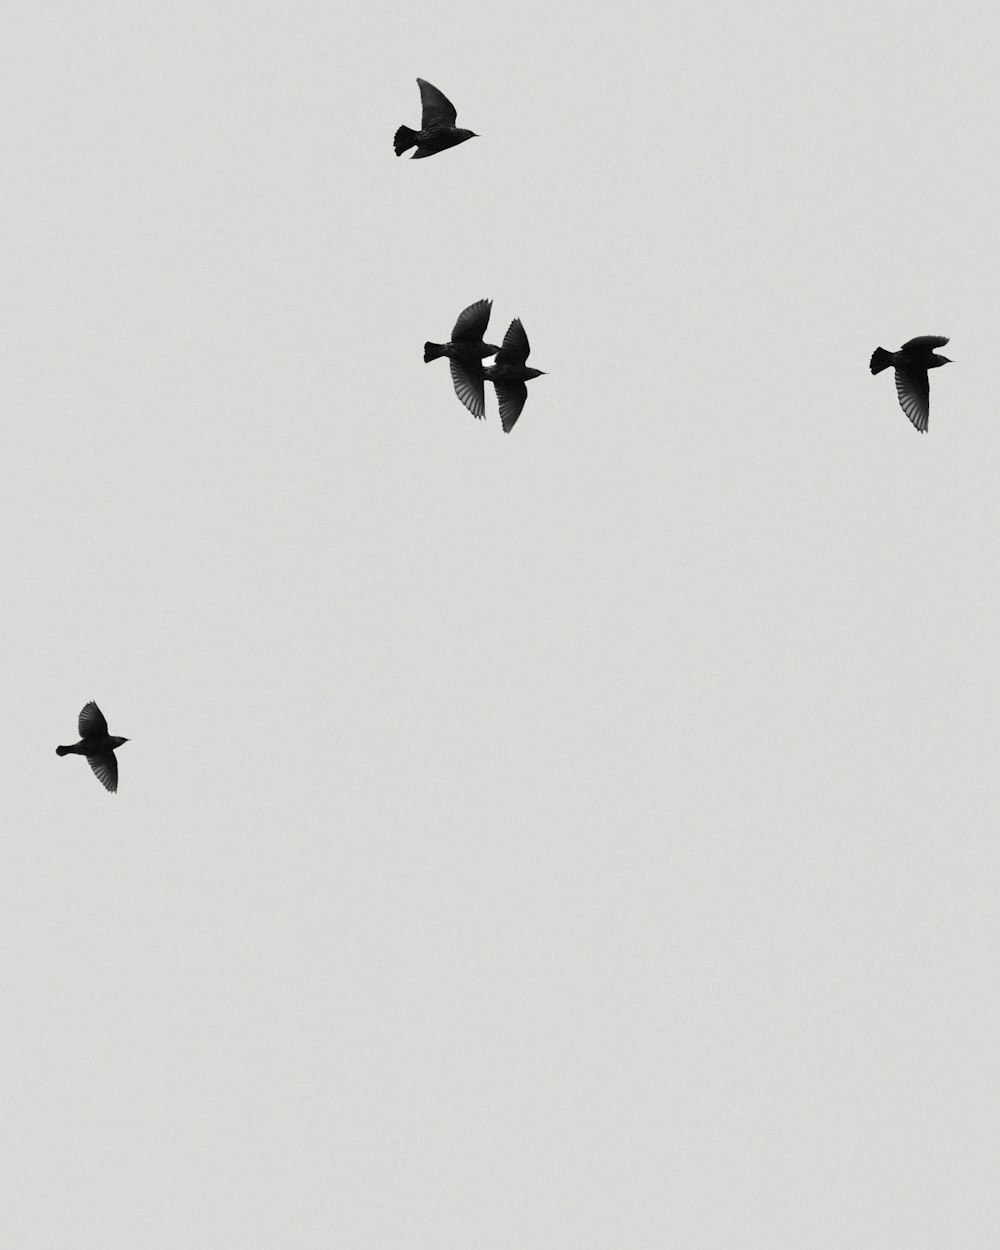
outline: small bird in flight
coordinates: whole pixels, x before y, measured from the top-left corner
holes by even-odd
[[[452,332],[451,341],[445,344],[426,342],[424,350],[425,364],[444,355],[449,358],[452,378],[456,394],[468,410],[477,418],[485,417],[484,388],[482,358],[496,354],[498,348],[483,341],[491,313],[492,301],[483,299],[468,307],[459,315]]]
[[[93,772],[109,792],[116,792],[118,779],[117,761],[113,751],[130,739],[108,735],[107,722],[95,702],[91,701],[80,712],[78,726],[81,741],[71,746],[57,746],[56,753],[60,756],[71,753],[85,756]]]
[[[404,125],[399,127],[394,137],[394,147],[397,157],[415,145],[416,150],[412,159],[424,158],[478,136],[469,130],[460,128],[455,125],[457,115],[455,107],[435,86],[420,78],[416,79],[421,92],[422,112],[421,128],[418,132]]]
[[[927,432],[929,416],[929,389],[928,370],[952,362],[947,358],[935,353],[933,349],[947,345],[949,338],[937,336],[920,336],[909,340],[898,352],[890,352],[880,347],[875,349],[870,362],[871,373],[876,374],[892,365],[895,370],[895,382],[900,406],[918,431]]]
[[[526,381],[544,375],[542,371],[524,365],[530,350],[528,339],[520,319],[515,319],[510,324],[493,365],[483,370],[484,377],[492,381],[496,392],[503,429],[505,433],[509,433],[520,416],[527,398]]]

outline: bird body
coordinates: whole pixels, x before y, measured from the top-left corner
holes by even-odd
[[[455,124],[457,117],[456,109],[442,92],[425,80],[418,78],[417,82],[421,92],[422,112],[421,128],[418,132],[407,126],[400,126],[394,135],[394,149],[397,157],[413,147],[417,148],[412,159],[421,159],[457,145],[477,135],[469,130],[458,128]]]
[[[95,702],[91,701],[79,713],[78,730],[81,740],[73,745],[57,746],[56,755],[76,754],[85,756],[92,770],[109,792],[116,792],[118,779],[117,760],[113,752],[130,739],[109,735],[106,720]]]
[[[444,344],[425,342],[424,363],[444,356],[449,359],[453,383],[457,396],[469,411],[478,418],[485,417],[485,404],[482,359],[497,352],[498,348],[483,341],[491,313],[492,301],[483,299],[464,309],[455,323],[450,341]]]
[[[900,406],[918,431],[927,432],[929,418],[929,391],[928,370],[951,362],[948,358],[937,354],[933,349],[946,345],[950,339],[940,336],[918,336],[905,343],[898,352],[890,352],[878,346],[873,353],[869,364],[873,375],[891,366],[895,371],[895,382]]]
[[[511,322],[493,365],[483,370],[483,376],[493,382],[498,401],[502,425],[505,433],[509,433],[520,415],[527,398],[526,381],[543,375],[543,371],[526,366],[525,362],[530,351],[529,343],[521,321],[516,319]]]

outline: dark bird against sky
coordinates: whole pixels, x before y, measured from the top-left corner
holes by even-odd
[[[456,109],[438,88],[418,77],[417,82],[420,89],[422,106],[421,130],[416,131],[405,125],[399,127],[394,137],[394,148],[397,156],[415,146],[414,159],[425,158],[477,136],[469,130],[458,128],[456,124]]]
[[[72,746],[57,746],[56,753],[60,756],[71,753],[85,756],[92,770],[108,791],[116,793],[118,778],[117,762],[114,751],[129,739],[109,735],[106,720],[94,701],[86,703],[79,716],[78,729],[81,740]]]
[[[425,363],[443,356],[449,357],[452,378],[456,394],[468,410],[479,419],[485,416],[484,388],[482,358],[496,353],[498,348],[483,341],[490,317],[492,301],[483,299],[463,310],[455,324],[450,342],[443,345],[426,341],[424,351]]]
[[[927,432],[929,417],[929,389],[928,370],[951,362],[948,358],[935,354],[934,349],[946,345],[949,341],[947,337],[933,336],[918,336],[906,342],[898,352],[890,352],[880,347],[876,348],[869,363],[873,375],[891,366],[895,368],[895,382],[900,405],[917,430],[921,432]]]
[[[529,343],[521,321],[517,318],[511,322],[493,365],[483,370],[484,377],[492,381],[496,391],[504,433],[509,433],[520,415],[527,398],[526,381],[543,375],[542,371],[524,365],[530,350]]]

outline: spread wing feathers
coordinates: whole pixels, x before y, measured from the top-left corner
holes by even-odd
[[[113,793],[117,791],[118,777],[117,759],[111,751],[104,754],[90,755],[86,757],[91,769],[107,790]]]
[[[455,108],[442,92],[425,80],[418,78],[417,82],[420,89],[422,106],[422,119],[421,128],[425,130],[439,126],[448,127],[456,125],[457,112]]]
[[[78,728],[81,739],[94,734],[100,734],[107,735],[108,729],[105,718],[94,701],[87,703],[80,713],[78,723]]]
[[[492,301],[483,299],[467,307],[459,316],[455,324],[452,334],[452,342],[466,342],[477,344],[483,340],[489,323],[492,305]]]
[[[950,341],[947,337],[935,336],[918,336],[903,344],[901,351],[908,354],[928,354],[938,347],[942,347]]]
[[[456,394],[465,407],[477,418],[483,418],[485,414],[484,381],[481,372],[477,376],[473,370],[475,366],[450,359],[450,370]]]
[[[527,398],[527,388],[524,382],[520,381],[494,382],[501,420],[504,432],[509,433],[520,416]]]
[[[895,382],[900,405],[907,416],[918,431],[926,432],[928,427],[929,413],[929,385],[926,370],[907,371],[897,368],[895,372]]]
[[[529,353],[530,349],[527,337],[520,319],[515,319],[511,323],[504,337],[503,343],[495,358],[496,364],[524,364]]]

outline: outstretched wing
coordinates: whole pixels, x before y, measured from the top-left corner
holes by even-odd
[[[450,361],[451,374],[456,394],[467,409],[477,418],[483,418],[485,414],[484,383],[481,365],[477,362],[458,362],[453,357]]]
[[[934,336],[918,336],[903,344],[901,351],[911,355],[924,355],[929,354],[937,348],[946,345],[949,341],[948,337]]]
[[[457,112],[455,108],[442,92],[425,80],[417,77],[417,82],[420,89],[422,105],[422,117],[421,128],[425,130],[441,126],[448,127],[456,125]]]
[[[513,364],[524,365],[530,350],[529,343],[520,319],[515,319],[511,323],[505,335],[502,345],[495,358],[495,363],[502,365]]]
[[[527,388],[524,382],[520,381],[494,382],[502,425],[505,433],[509,433],[520,416],[527,398]]]
[[[927,371],[923,369],[904,369],[897,367],[895,371],[895,382],[900,405],[917,430],[921,432],[927,432],[929,417],[929,385]]]
[[[81,739],[94,734],[108,735],[107,721],[94,701],[87,703],[80,713],[78,723],[78,728]]]
[[[108,791],[113,793],[117,791],[118,775],[117,761],[113,752],[108,752],[104,754],[86,756],[87,760],[94,773]]]
[[[477,344],[483,340],[489,323],[492,305],[492,301],[484,299],[469,306],[459,315],[452,332],[452,341],[456,343],[467,342],[473,344]]]

